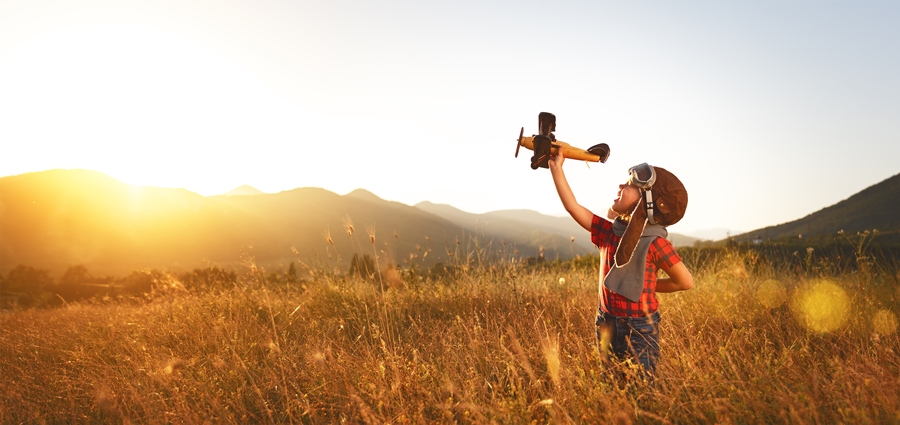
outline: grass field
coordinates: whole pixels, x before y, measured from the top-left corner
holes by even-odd
[[[839,270],[827,267],[827,256],[789,266],[763,261],[754,252],[687,250],[682,253],[695,278],[694,290],[661,296],[662,360],[654,384],[642,383],[628,366],[603,360],[596,347],[593,322],[597,301],[597,257],[533,264],[505,260],[489,261],[461,254],[445,274],[385,273],[372,278],[336,276],[329,267],[313,267],[301,283],[274,283],[251,263],[229,287],[185,288],[174,276],[157,280],[153,293],[142,299],[96,300],[50,309],[19,310],[0,315],[0,413],[1,423],[617,423],[900,423],[900,343],[897,336],[900,289],[895,260]]]

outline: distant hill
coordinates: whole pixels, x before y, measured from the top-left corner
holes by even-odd
[[[319,188],[301,188],[274,194],[204,197],[186,190],[130,186],[101,173],[82,170],[55,170],[0,178],[0,274],[20,264],[47,269],[56,275],[73,265],[84,265],[94,274],[122,275],[141,268],[191,269],[211,265],[225,266],[246,261],[251,256],[259,266],[280,267],[299,260],[312,266],[329,265],[345,271],[353,254],[378,256],[378,261],[428,266],[450,260],[449,254],[478,241],[479,246],[499,249],[500,237],[453,223],[436,215],[402,203],[385,201],[369,192],[359,190],[343,196]],[[537,239],[533,245],[508,238],[508,252],[516,250],[524,257],[538,256],[539,246],[545,246],[545,257],[568,256],[568,242],[554,246]],[[351,223],[354,234],[347,235]]]
[[[467,229],[472,229],[479,235],[491,235],[495,244],[509,243],[536,248],[544,247],[545,258],[568,258],[573,255],[584,255],[597,249],[591,244],[589,234],[572,220],[548,216],[529,210],[520,210],[500,211],[483,214],[468,213],[446,204],[436,204],[425,201],[415,205],[416,208],[429,212]]]
[[[756,239],[766,240],[803,239],[818,238],[835,235],[842,230],[848,234],[877,229],[880,235],[877,237],[887,244],[900,244],[900,173],[881,182],[867,188],[843,201],[808,215],[798,220],[745,233],[732,237],[737,242],[747,242]],[[798,197],[802,197],[802,192],[798,192]]]
[[[374,202],[376,203],[387,202],[375,194],[363,189],[357,189],[345,195],[350,198],[353,198],[365,201]]]
[[[480,214],[468,213],[445,204],[436,204],[425,201],[414,206],[435,214],[461,226],[480,228],[492,234],[522,243],[530,243],[534,240],[541,240],[554,247],[560,247],[564,250],[567,243],[571,244],[573,236],[575,248],[570,250],[578,255],[593,252],[597,249],[590,241],[590,234],[569,217],[557,217],[545,215],[531,210],[503,210]],[[669,238],[675,246],[692,246],[698,239],[670,232]]]
[[[251,186],[247,185],[243,185],[236,188],[222,195],[225,196],[248,196],[261,195],[265,194],[265,193]]]
[[[730,238],[730,236],[745,233],[744,231],[740,231],[728,228],[712,228],[710,229],[703,229],[690,232],[687,236],[697,240],[708,241],[717,241]]]

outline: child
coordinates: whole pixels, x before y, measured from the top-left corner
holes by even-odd
[[[577,202],[562,170],[564,156],[553,156],[548,163],[557,191],[564,206],[575,221],[591,233],[592,242],[607,253],[601,266],[600,304],[596,321],[598,342],[603,356],[610,347],[614,355],[621,359],[632,357],[643,366],[645,373],[653,376],[659,356],[659,326],[660,316],[656,294],[690,289],[693,285],[692,275],[668,240],[665,226],[674,224],[683,217],[687,202],[687,194],[682,184],[673,174],[659,167],[652,167],[645,163],[631,168],[628,181],[620,185],[618,194],[607,214],[608,221],[599,217]],[[658,268],[668,273],[669,278],[657,278]]]

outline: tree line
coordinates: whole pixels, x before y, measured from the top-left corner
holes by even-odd
[[[215,266],[197,269],[182,273],[153,269],[137,270],[124,277],[94,275],[86,266],[81,264],[69,267],[55,280],[49,270],[21,264],[10,270],[5,276],[0,273],[0,308],[49,308],[86,300],[131,300],[150,299],[161,293],[176,291],[213,291],[229,289],[248,282],[258,282],[268,285],[279,285],[306,284],[316,273],[303,264],[305,270],[302,274],[295,263],[291,262],[288,266],[266,273],[254,266],[249,269],[250,274],[239,280],[238,272]],[[331,279],[360,279],[380,286],[386,282],[392,286],[414,284],[430,279],[446,278],[461,274],[468,268],[467,261],[446,264],[439,262],[428,268],[410,267],[405,269],[394,263],[379,264],[367,254],[354,254],[349,264],[343,264],[342,269],[327,273]],[[543,258],[529,257],[520,261],[524,267],[546,267]],[[585,256],[585,260],[595,256]]]
[[[4,308],[19,307],[23,308],[60,306],[66,303],[94,299],[113,298],[117,299],[145,297],[158,290],[178,284],[185,289],[209,289],[230,287],[236,284],[238,277],[236,272],[228,271],[218,267],[207,267],[180,274],[155,269],[134,271],[126,277],[94,276],[85,265],[74,265],[65,270],[58,280],[53,278],[48,270],[25,265],[18,265],[9,271],[6,276],[0,275],[0,299]]]

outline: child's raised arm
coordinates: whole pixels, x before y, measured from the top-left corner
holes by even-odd
[[[568,183],[562,168],[565,158],[561,154],[550,158],[548,164],[559,196],[566,210],[577,223],[590,232],[594,213],[578,203]]]

